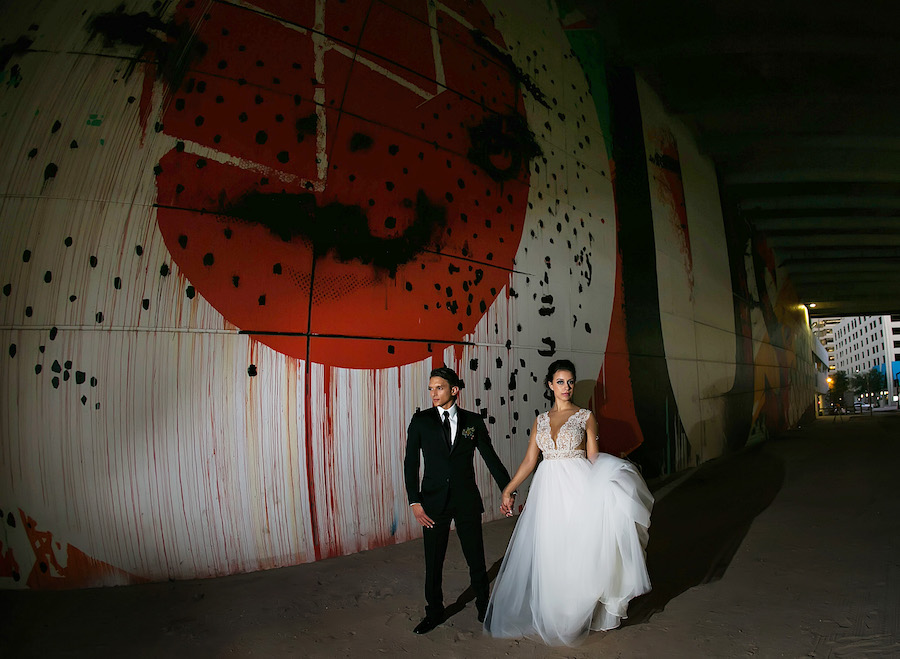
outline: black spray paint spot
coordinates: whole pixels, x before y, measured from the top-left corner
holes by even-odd
[[[399,236],[386,238],[373,236],[369,229],[368,218],[361,207],[333,202],[321,207],[312,193],[294,194],[285,193],[267,194],[252,191],[232,206],[222,210],[224,215],[267,227],[275,235],[288,243],[296,238],[311,242],[317,258],[331,253],[340,262],[357,261],[386,270],[393,276],[399,266],[409,262],[429,246],[436,247],[442,229],[446,224],[445,208],[430,203],[424,192],[419,190],[414,207],[414,220]]]
[[[249,376],[251,377],[255,377],[258,373],[256,365],[252,364],[248,367],[247,371]]]
[[[556,350],[556,342],[550,337],[544,337],[541,342],[548,346],[548,350],[538,350],[538,354],[544,357],[550,357],[554,355]]]
[[[4,285],[3,290],[4,295],[8,297],[11,293],[12,287],[11,288],[11,283],[8,283]]]
[[[498,49],[495,45],[491,43],[481,31],[477,30],[471,30],[470,32],[475,43],[490,54],[493,58],[505,66],[513,80],[521,84],[532,94],[533,98],[548,109],[551,109],[544,94],[530,76],[520,69],[515,63],[511,55]]]
[[[145,53],[152,54],[157,70],[157,77],[163,79],[176,90],[180,87],[185,75],[195,61],[201,58],[207,51],[207,45],[198,40],[194,31],[189,23],[164,22],[158,17],[142,12],[135,14],[125,13],[123,5],[113,12],[102,13],[93,17],[89,24],[91,37],[102,36],[105,47],[113,47],[117,45],[125,45],[135,47],[138,57],[132,58],[126,70],[125,77],[129,76]]]
[[[647,159],[653,164],[661,168],[681,176],[680,161],[667,154],[655,153]]]
[[[24,263],[28,263],[30,260],[32,253],[31,251],[26,249],[23,253],[22,258],[22,259]]]
[[[5,70],[10,59],[15,55],[27,52],[33,42],[32,39],[22,36],[14,42],[0,46],[0,70]]]
[[[56,120],[52,126],[51,129],[51,134],[56,134],[54,133],[58,132],[62,125],[60,121]]]
[[[351,152],[364,151],[370,149],[374,142],[373,138],[362,133],[357,132],[352,135],[350,141],[349,148]]]
[[[297,143],[302,142],[306,136],[316,134],[318,120],[317,115],[314,113],[302,118],[296,120],[295,127],[297,134]]]
[[[17,348],[16,344],[12,343],[9,347],[9,355],[12,359],[16,356]]]
[[[486,116],[480,124],[468,129],[471,146],[467,155],[469,161],[481,168],[496,182],[502,182],[516,178],[523,169],[527,170],[532,159],[543,154],[541,149],[523,117],[517,114],[501,115],[492,114]]]
[[[45,168],[43,176],[45,183],[50,179],[55,178],[58,172],[58,166],[54,163],[50,161]]]

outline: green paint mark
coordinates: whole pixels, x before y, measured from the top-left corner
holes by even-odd
[[[565,33],[573,50],[577,55],[590,87],[590,92],[597,112],[598,118],[604,138],[608,158],[612,159],[612,140],[611,123],[606,75],[605,55],[602,43],[598,34],[591,30],[567,30]]]
[[[101,146],[105,145],[105,141],[102,137],[100,140],[100,144]]]
[[[100,126],[103,120],[103,115],[97,114],[90,114],[90,116],[86,123],[86,125],[95,127]]]
[[[608,159],[612,159],[612,138],[608,91],[606,80],[605,49],[598,33],[594,30],[579,29],[569,30],[564,30],[570,45],[578,58],[589,84],[589,90],[595,106],[603,135]],[[565,16],[576,10],[575,3],[570,0],[561,0],[559,4],[559,20],[564,23]]]

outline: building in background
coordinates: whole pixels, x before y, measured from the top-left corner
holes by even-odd
[[[829,370],[836,370],[834,331],[834,326],[840,323],[844,319],[836,317],[820,318],[811,321],[811,327],[812,333],[825,349],[827,353],[827,365]]]
[[[886,375],[888,389],[882,397],[882,404],[898,402],[898,377],[900,377],[900,315],[885,315],[819,319],[820,328],[812,327],[816,337],[825,327],[833,341],[833,351],[836,370],[843,370],[851,376],[867,372],[873,368]]]

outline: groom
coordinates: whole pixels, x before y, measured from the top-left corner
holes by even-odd
[[[426,615],[413,631],[417,634],[428,633],[443,621],[442,569],[448,543],[451,520],[455,521],[457,534],[470,571],[471,586],[475,593],[479,621],[483,622],[489,598],[489,585],[485,564],[481,519],[484,510],[475,477],[473,458],[476,447],[494,479],[502,490],[510,480],[510,476],[492,447],[486,427],[480,415],[458,408],[456,398],[463,385],[452,368],[443,367],[432,370],[428,388],[434,407],[415,413],[409,425],[404,467],[406,488],[411,509],[418,523],[422,525],[425,551],[425,581]],[[419,484],[420,452],[424,460],[424,476]]]

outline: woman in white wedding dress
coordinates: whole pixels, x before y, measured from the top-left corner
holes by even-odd
[[[538,637],[550,645],[574,645],[582,641],[590,630],[609,630],[618,626],[631,599],[651,589],[644,558],[653,499],[636,468],[628,461],[599,452],[597,439],[598,425],[591,411],[579,408],[570,401],[575,382],[575,366],[566,359],[551,363],[545,382],[555,401],[551,410],[536,417],[526,454],[516,473],[503,492],[502,511],[511,516],[515,489],[534,471],[540,454],[544,455],[532,483],[522,515],[516,524],[490,599],[484,623],[484,632],[496,637]]]

